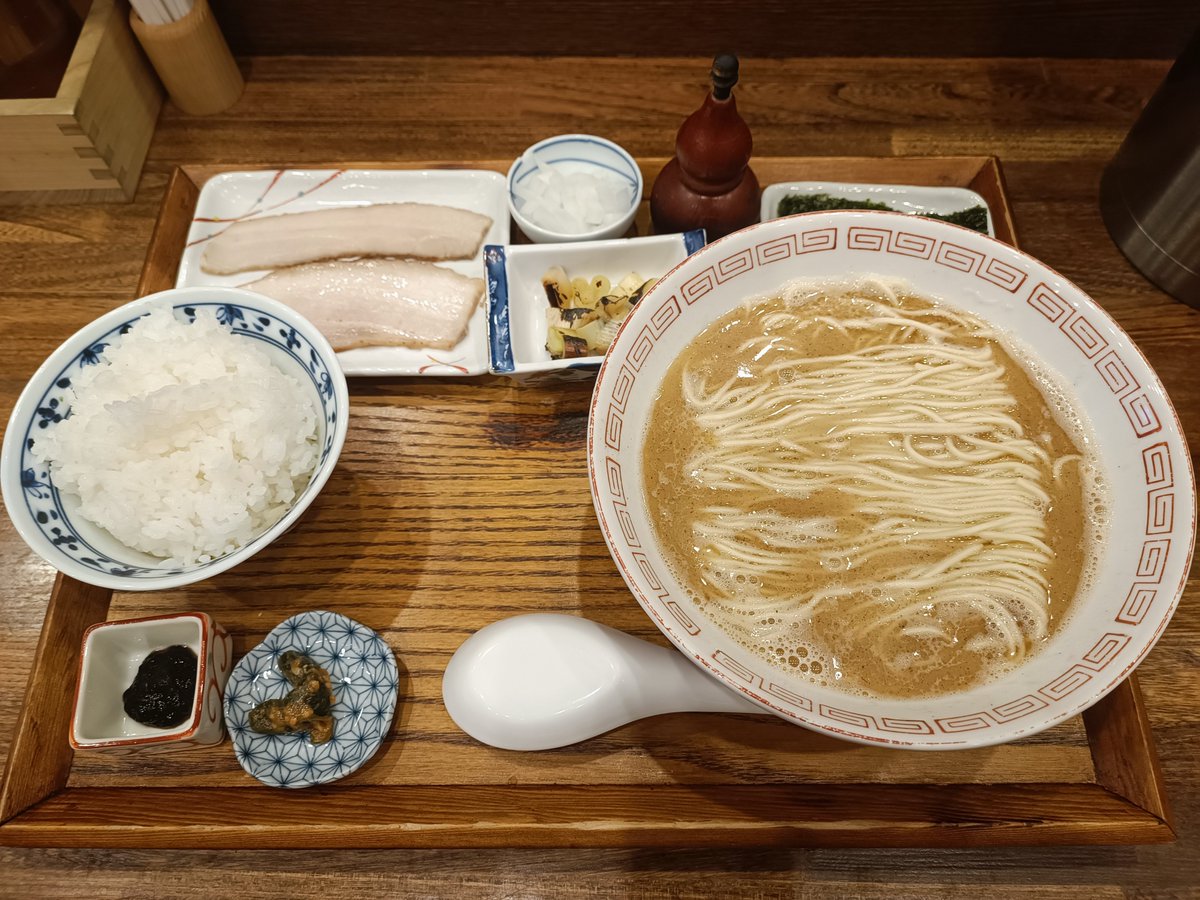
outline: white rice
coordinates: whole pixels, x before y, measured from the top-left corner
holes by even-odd
[[[98,364],[72,370],[68,417],[35,435],[34,456],[49,464],[55,487],[79,498],[79,514],[128,546],[180,566],[206,561],[237,549],[279,520],[308,481],[319,454],[318,412],[312,391],[279,369],[255,340],[236,336],[209,311],[200,309],[193,324],[180,323],[169,310],[158,310],[138,320],[129,331],[108,346]]]

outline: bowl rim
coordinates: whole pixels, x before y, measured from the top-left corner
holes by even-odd
[[[511,163],[505,175],[506,198],[510,214],[523,233],[536,243],[571,243],[584,241],[620,239],[637,213],[644,193],[644,177],[636,158],[625,148],[611,140],[598,135],[582,133],[564,133],[544,138],[525,148]],[[564,233],[545,228],[532,222],[517,209],[514,196],[514,174],[522,162],[526,153],[533,152],[550,143],[571,140],[596,143],[608,148],[627,159],[636,175],[634,192],[630,208],[619,222],[577,234]],[[620,225],[620,230],[609,235]]]
[[[283,303],[246,289],[229,287],[187,287],[168,289],[141,297],[107,312],[81,327],[57,346],[28,379],[11,411],[0,450],[0,490],[11,523],[29,548],[58,571],[81,582],[111,589],[142,591],[170,589],[208,579],[246,561],[291,528],[324,487],[335,467],[348,432],[349,396],[346,378],[328,341],[312,323]],[[294,326],[320,355],[331,380],[340,414],[332,430],[332,444],[324,465],[318,467],[303,497],[277,522],[231,553],[182,573],[134,579],[85,567],[67,556],[54,554],[45,547],[42,533],[33,527],[16,497],[20,489],[20,446],[24,433],[21,428],[33,413],[32,407],[47,389],[51,379],[97,335],[102,335],[130,319],[166,305],[173,310],[195,303],[225,301],[237,306],[253,306]]]
[[[686,657],[725,686],[793,724],[858,744],[924,751],[940,751],[989,747],[1037,734],[1085,711],[1115,689],[1142,663],[1160,639],[1181,601],[1194,556],[1197,532],[1197,488],[1194,468],[1185,432],[1173,402],[1144,352],[1109,312],[1076,283],[1036,257],[998,238],[953,224],[896,211],[833,210],[797,214],[759,222],[711,242],[670,270],[649,290],[634,312],[655,307],[644,300],[662,292],[673,275],[681,268],[705,257],[711,248],[761,229],[784,229],[789,221],[807,219],[859,220],[868,225],[876,217],[888,221],[916,218],[936,230],[946,230],[949,235],[968,233],[974,240],[998,247],[1001,254],[1013,254],[1046,271],[1074,291],[1125,340],[1160,387],[1165,406],[1162,423],[1178,438],[1187,475],[1186,489],[1191,498],[1191,519],[1185,530],[1189,537],[1179,583],[1170,590],[1171,598],[1149,626],[1155,629],[1126,667],[1107,682],[1075,693],[1083,698],[1048,707],[1050,713],[1026,728],[1005,732],[1001,726],[994,735],[977,731],[957,733],[957,743],[925,741],[920,739],[938,735],[908,734],[905,740],[887,739],[852,731],[853,726],[835,727],[796,710],[782,711],[752,689],[712,665],[649,609],[632,582],[614,544],[599,495],[596,453],[597,439],[597,412],[607,377],[612,378],[610,366],[618,358],[611,349],[625,346],[622,337],[636,319],[639,329],[645,313],[626,317],[599,369],[589,406],[587,438],[588,481],[594,508],[608,551],[639,608]]]

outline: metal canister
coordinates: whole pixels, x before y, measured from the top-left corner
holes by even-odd
[[[1132,128],[1102,177],[1100,195],[1101,214],[1112,238],[1131,263],[1158,287],[1187,304],[1200,308],[1200,30],[1192,38]]]

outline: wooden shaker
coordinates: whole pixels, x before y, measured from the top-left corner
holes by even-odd
[[[738,113],[732,90],[738,79],[738,59],[730,53],[716,56],[711,71],[713,88],[700,108],[685,120],[677,133],[675,158],[666,165],[655,181],[650,200],[652,218],[657,234],[704,228],[710,241],[757,222],[759,217],[759,184],[748,164],[753,149],[750,129]]]
[[[209,5],[208,0],[195,0],[192,9],[185,17],[175,22],[161,25],[148,25],[131,8],[130,17],[131,27],[165,86],[172,100],[183,112],[194,115],[207,115],[224,111],[238,100],[244,90],[244,81]]]

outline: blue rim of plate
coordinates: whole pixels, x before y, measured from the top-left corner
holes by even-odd
[[[391,726],[397,702],[399,674],[394,654],[383,639],[371,629],[339,613],[319,610],[298,613],[276,626],[265,639],[238,662],[230,675],[223,701],[225,719],[239,763],[247,773],[268,786],[295,789],[332,782],[352,774],[375,754]],[[264,700],[284,697],[291,687],[278,670],[277,656],[288,650],[302,651],[330,673],[334,697],[334,736],[325,744],[313,745],[305,734],[285,735],[261,735],[250,730],[247,719],[252,708]]]

